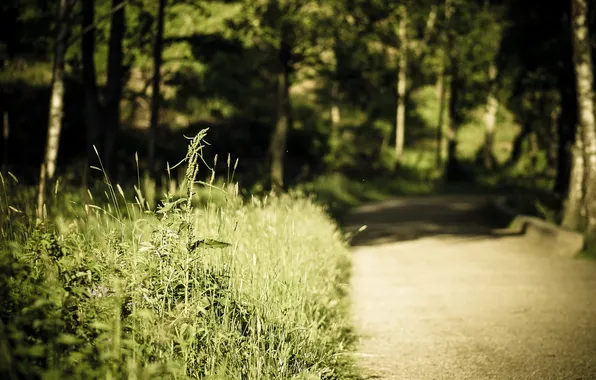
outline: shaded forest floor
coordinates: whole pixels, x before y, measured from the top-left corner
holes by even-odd
[[[344,217],[350,210],[368,202],[380,201],[397,196],[428,196],[446,194],[465,194],[506,195],[510,206],[521,213],[540,217],[552,222],[558,222],[562,200],[548,188],[548,183],[543,185],[544,179],[529,177],[512,177],[500,174],[479,175],[467,181],[449,183],[431,174],[424,175],[413,171],[375,179],[361,179],[349,178],[340,174],[332,174],[322,176],[313,181],[298,187],[314,196],[318,201],[326,206],[328,211],[340,225]]]

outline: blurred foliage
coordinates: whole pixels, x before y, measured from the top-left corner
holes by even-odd
[[[398,56],[409,54],[406,108],[406,149],[415,152],[407,157],[429,156],[428,160],[406,159],[409,165],[426,165],[417,169],[425,171],[433,167],[430,150],[436,151],[440,103],[439,85],[443,68],[448,76],[455,75],[460,89],[454,116],[445,111],[446,124],[455,116],[461,125],[457,133],[459,160],[474,161],[484,141],[484,115],[488,93],[493,84],[499,104],[494,155],[512,176],[531,169],[555,179],[553,116],[569,130],[574,124],[573,110],[573,77],[570,73],[569,9],[565,1],[548,8],[537,3],[502,0],[426,0],[422,1],[340,0],[301,1],[295,0],[169,0],[166,9],[162,78],[162,110],[157,142],[158,165],[164,173],[168,161],[171,165],[184,147],[177,143],[183,134],[191,134],[207,126],[211,128],[207,153],[240,158],[236,177],[247,186],[267,187],[269,139],[276,119],[276,78],[280,33],[286,30],[291,46],[291,81],[292,127],[289,132],[286,159],[286,183],[293,185],[333,171],[360,178],[397,176],[393,151]],[[4,0],[0,6],[0,112],[7,112],[11,131],[5,165],[30,183],[34,182],[43,149],[47,111],[48,86],[51,74],[55,3],[38,0]],[[142,163],[147,155],[146,132],[148,127],[153,70],[151,57],[156,26],[157,3],[149,0],[126,2],[127,31],[124,43],[126,85],[123,103],[123,127],[118,142],[122,180],[135,174],[134,153],[138,152]],[[80,12],[78,7],[73,14],[68,59],[67,101],[58,167],[64,170],[83,167],[85,161]],[[105,86],[111,2],[96,1],[96,66],[100,88]],[[399,46],[396,31],[405,9],[408,15],[408,46]],[[516,137],[520,138],[521,156],[511,158]],[[494,84],[487,74],[492,63],[496,65],[498,75]],[[537,136],[537,149],[529,143],[528,129]],[[332,108],[341,116],[336,126],[331,118]]]

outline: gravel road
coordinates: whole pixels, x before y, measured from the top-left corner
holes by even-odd
[[[366,223],[369,228],[354,239],[354,264],[352,286],[354,320],[361,338],[355,356],[366,379],[438,379],[476,380],[489,379],[596,380],[596,261],[557,257],[549,253],[549,246],[529,241],[522,236],[495,229],[483,209],[487,198],[476,196],[441,196],[418,198],[401,198],[364,206],[351,213],[345,220],[346,229],[356,229]]]

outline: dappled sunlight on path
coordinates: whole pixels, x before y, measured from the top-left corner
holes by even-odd
[[[368,378],[397,379],[596,379],[596,262],[557,257],[549,254],[548,247],[541,247],[518,236],[495,230],[482,209],[485,199],[481,197],[433,197],[389,201],[357,210],[345,220],[348,227],[356,228],[360,224],[370,224],[370,229],[364,231],[354,249],[354,267],[352,284],[354,304],[354,316],[361,338],[356,357]]]

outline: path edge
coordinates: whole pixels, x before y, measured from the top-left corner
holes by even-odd
[[[519,213],[514,209],[507,205],[507,196],[497,196],[489,202],[488,208],[491,218],[501,225],[505,226],[511,231],[524,235],[525,239],[534,244],[543,247],[545,252],[553,255],[570,258],[576,257],[585,247],[585,242],[584,235],[575,231],[564,228],[537,217]]]

